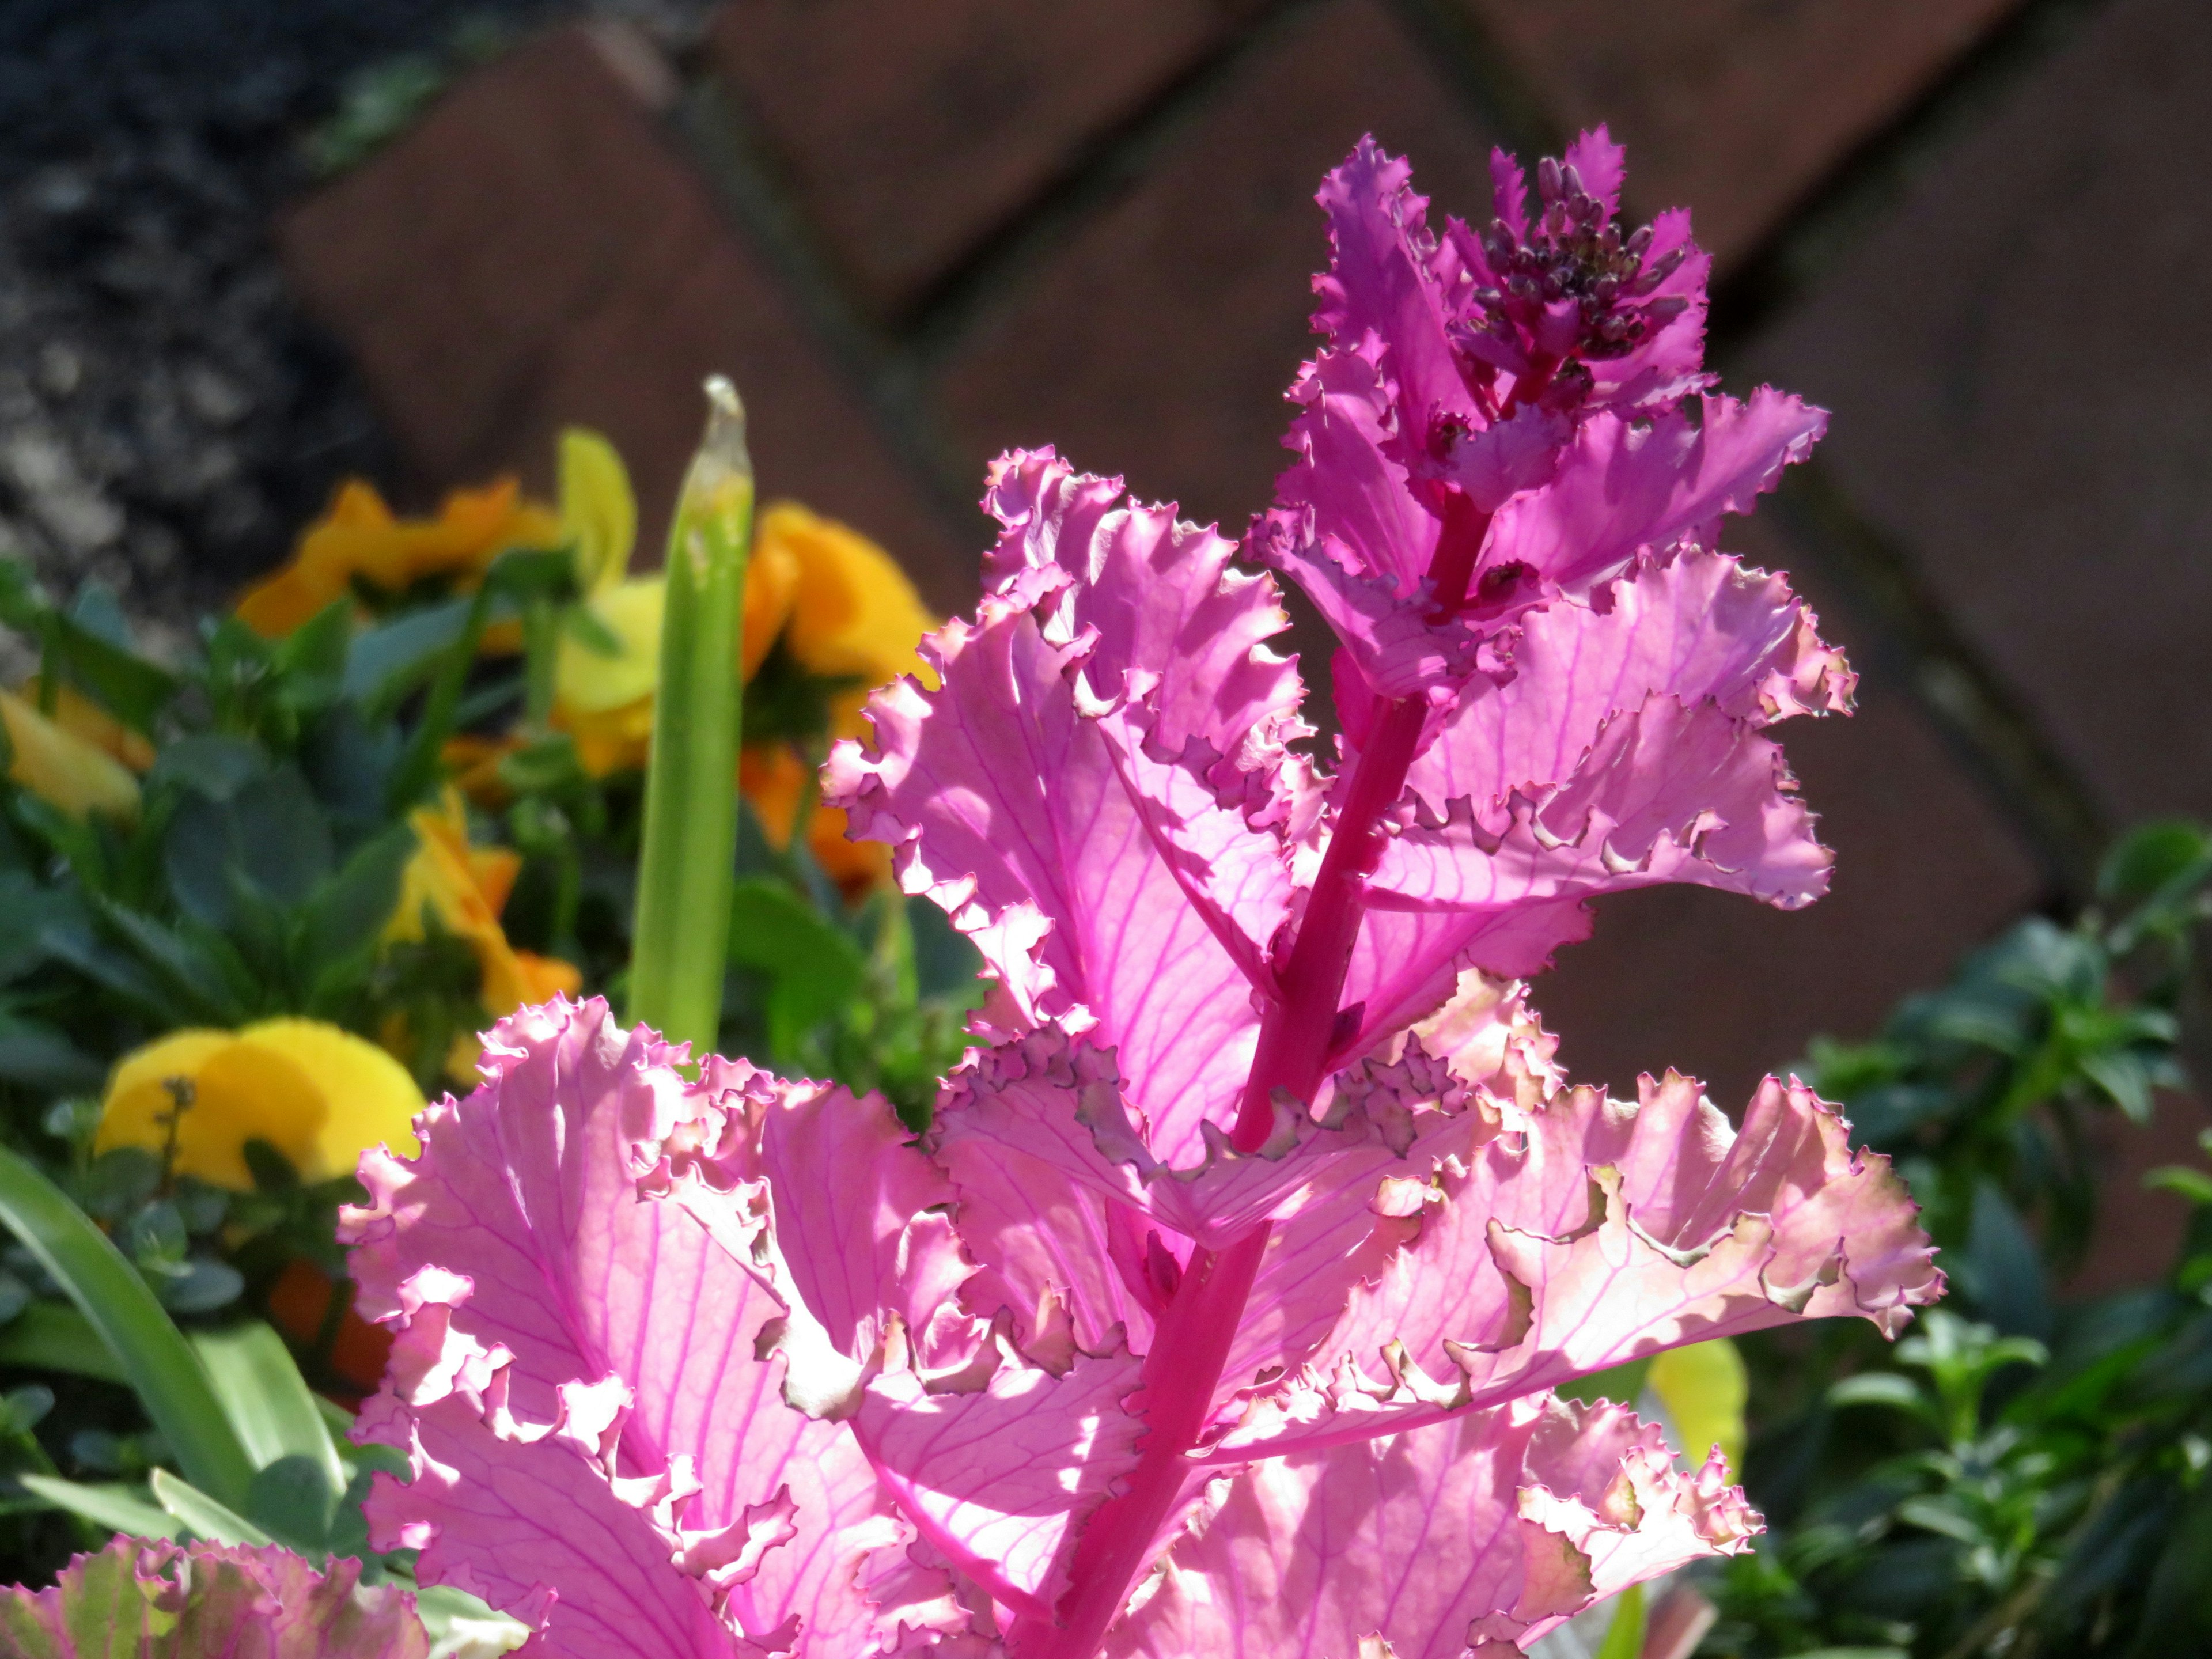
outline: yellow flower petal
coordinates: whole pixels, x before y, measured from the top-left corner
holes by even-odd
[[[557,990],[574,995],[580,989],[580,971],[568,963],[514,949],[498,920],[520,867],[520,857],[509,849],[472,846],[468,838],[466,809],[458,792],[448,787],[437,807],[418,808],[410,817],[417,837],[417,849],[403,871],[399,902],[384,933],[386,941],[410,941],[424,938],[426,912],[443,933],[466,942],[477,960],[480,974],[479,1001],[489,1017],[500,1018],[526,1004],[545,1000]]]
[[[741,752],[739,785],[771,845],[780,849],[788,845],[807,778],[805,761],[792,744],[780,743],[753,745]],[[817,804],[808,824],[808,848],[817,863],[849,897],[890,879],[892,849],[885,843],[847,840],[847,814],[841,809]]]
[[[1721,1338],[1664,1352],[1653,1359],[1645,1382],[1658,1396],[1682,1439],[1681,1449],[1693,1464],[1701,1464],[1713,1445],[1719,1444],[1731,1468],[1740,1468],[1746,1437],[1744,1413],[1747,1397],[1747,1376],[1741,1355],[1730,1340]]]
[[[354,1172],[365,1150],[381,1144],[402,1157],[416,1157],[420,1150],[411,1121],[427,1103],[406,1068],[381,1048],[326,1022],[286,1017],[258,1023],[239,1032],[240,1042],[292,1060],[313,1080],[325,1101],[325,1112],[312,1150],[300,1168],[303,1178],[313,1182]]]
[[[629,477],[618,453],[603,435],[588,428],[568,428],[560,434],[558,456],[560,510],[563,531],[574,545],[579,585],[588,594],[623,580],[636,537],[636,507]]]
[[[169,1119],[178,1108],[167,1080],[177,1078],[190,1087],[190,1103],[175,1120],[176,1171],[234,1189],[250,1189],[254,1183],[242,1149],[249,1139],[267,1141],[304,1172],[313,1164],[328,1105],[309,1072],[283,1053],[241,1042],[233,1033],[188,1030],[173,1034],[125,1058],[112,1077],[94,1143],[95,1151],[134,1145],[159,1154],[170,1139]]]
[[[405,520],[394,516],[371,485],[350,479],[340,489],[329,510],[303,533],[289,563],[246,592],[236,609],[240,618],[265,637],[282,637],[349,592],[356,578],[386,592],[400,592],[428,575],[449,574],[462,586],[471,586],[498,554],[515,547],[551,549],[564,544],[562,521],[550,510],[522,499],[515,479],[503,478],[482,489],[449,493],[434,519]]]
[[[465,806],[457,791],[448,787],[437,807],[418,808],[409,818],[417,837],[417,848],[403,870],[400,898],[384,935],[387,941],[413,941],[424,938],[426,909],[444,933],[473,941],[499,932],[496,907],[490,903],[471,861]]]
[[[172,1076],[193,1077],[210,1055],[235,1039],[232,1031],[185,1027],[132,1051],[117,1062],[108,1082],[101,1122],[95,1136],[94,1151],[106,1151],[110,1146],[133,1145],[160,1146],[163,1133],[149,1126],[169,1109],[169,1097],[161,1080]]]
[[[130,771],[111,755],[42,714],[33,704],[12,693],[0,691],[0,728],[5,732],[9,778],[79,821],[95,811],[128,820],[137,817],[140,799],[138,784]]]
[[[65,683],[56,687],[55,703],[49,718],[62,729],[113,757],[135,773],[143,774],[151,767],[155,753],[154,746],[143,734],[123,723],[97,702]],[[18,695],[35,707],[43,702],[43,678],[33,675],[19,688]]]
[[[425,1103],[404,1067],[379,1047],[323,1021],[280,1018],[233,1032],[193,1029],[171,1034],[127,1055],[114,1069],[94,1140],[95,1151],[134,1145],[160,1154],[168,1144],[176,1102],[172,1079],[189,1085],[190,1101],[174,1124],[176,1171],[240,1191],[254,1184],[243,1150],[251,1139],[266,1141],[286,1157],[306,1182],[321,1182],[353,1170],[363,1149],[380,1142],[409,1157],[419,1150],[410,1124]]]
[[[741,622],[740,676],[750,682],[789,620],[800,578],[799,556],[788,540],[776,532],[781,507],[770,507],[760,516],[748,569]]]
[[[619,771],[643,769],[649,754],[654,703],[650,695],[630,704],[601,713],[574,714],[556,705],[553,724],[569,733],[574,744],[580,764],[589,776],[604,777]]]
[[[565,631],[559,642],[556,663],[556,708],[571,716],[605,712],[652,696],[659,682],[661,635],[665,608],[665,580],[657,574],[625,580],[592,595],[586,602],[588,611],[621,644],[618,653],[604,653],[573,633]]]
[[[787,631],[791,651],[803,667],[824,677],[856,676],[871,687],[919,668],[918,642],[935,624],[902,569],[883,549],[854,531],[794,504],[779,502],[763,514],[760,542],[789,548],[799,570]]]

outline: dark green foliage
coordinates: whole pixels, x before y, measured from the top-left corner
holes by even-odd
[[[1754,1422],[1746,1485],[1774,1527],[1755,1553],[1726,1563],[1707,1584],[1723,1615],[1700,1651],[1763,1657],[1844,1647],[1934,1659],[2099,1653],[2131,1658],[2212,1651],[2212,1171],[2160,1170],[2153,1180],[2198,1205],[2189,1242],[2164,1283],[2085,1304],[2054,1305],[2050,1284],[2080,1258],[2095,1225],[2097,1196],[2084,1133],[2096,1112],[2147,1121],[2156,1089],[2179,1084],[2180,1018],[2190,992],[2190,934],[2205,915],[2212,838],[2195,825],[2166,823],[2139,830],[2114,852],[2102,875],[2099,908],[2069,929],[2033,917],[1967,960],[1951,985],[1905,1002],[1875,1043],[1819,1045],[1804,1071],[1852,1116],[1860,1139],[1898,1158],[1942,1250],[1951,1294],[1893,1351],[1867,1330],[1841,1322],[1747,1340]]]

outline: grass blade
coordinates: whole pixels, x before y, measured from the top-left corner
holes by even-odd
[[[110,1351],[191,1480],[219,1498],[242,1502],[254,1468],[198,1358],[137,1272],[95,1224],[38,1170],[14,1152],[0,1147],[0,1218],[65,1291]]]
[[[155,1469],[149,1483],[160,1507],[198,1537],[224,1544],[265,1547],[275,1541],[270,1534],[196,1486],[161,1468]]]
[[[134,1489],[119,1485],[87,1485],[49,1475],[26,1474],[15,1477],[26,1490],[52,1504],[115,1533],[140,1537],[173,1538],[183,1529],[180,1522],[138,1495]]]
[[[190,1339],[252,1465],[260,1469],[290,1454],[308,1457],[325,1478],[331,1493],[343,1492],[349,1478],[319,1410],[283,1339],[266,1323],[254,1320],[219,1330],[194,1332]]]

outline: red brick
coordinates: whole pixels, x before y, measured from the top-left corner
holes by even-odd
[[[866,297],[889,309],[907,300],[1061,172],[1073,151],[1173,78],[1254,6],[1246,0],[1115,0],[1112,6],[996,0],[732,0],[719,15],[710,44],[714,72],[739,94],[782,173]]]
[[[1091,470],[1125,472],[1134,489],[1240,530],[1288,460],[1279,444],[1288,413],[1282,394],[1311,346],[1310,276],[1328,257],[1322,218],[1312,198],[1321,178],[1367,130],[1415,160],[1417,182],[1448,204],[1470,204],[1483,185],[1488,143],[1455,107],[1387,12],[1372,0],[1342,0],[1304,18],[1237,66],[1229,86],[1138,190],[1091,222],[981,320],[939,383],[948,437],[976,469],[1001,447],[1051,442]]]
[[[289,271],[311,308],[351,349],[422,483],[441,488],[514,470],[541,489],[548,485],[554,433],[572,422],[606,430],[631,465],[642,509],[641,559],[655,562],[674,494],[704,419],[699,384],[709,371],[728,372],[744,394],[763,494],[795,495],[879,538],[904,558],[936,604],[965,604],[973,589],[975,551],[958,544],[873,427],[867,413],[639,96],[652,78],[612,62],[593,34],[577,28],[545,36],[463,82],[420,126],[357,171],[300,205],[281,228]]]
[[[1632,191],[1643,212],[1681,204],[1692,207],[1700,240],[1724,264],[1749,249],[1837,160],[1882,126],[2019,0],[1668,0],[1663,5],[1609,0],[1462,0],[1515,58],[1542,102],[1564,126],[1609,123],[1614,137],[1629,145]]]
[[[2196,326],[2197,274],[2212,264],[2212,228],[2194,182],[2212,174],[2212,130],[2203,118],[2203,88],[2212,76],[2212,11],[2190,0],[2118,0],[1990,116],[1923,170],[1891,220],[1834,266],[1812,296],[1753,354],[1758,368],[1835,410],[1824,455],[1861,507],[1917,554],[1930,587],[2021,696],[2118,823],[2159,813],[2212,814],[2212,335]]]

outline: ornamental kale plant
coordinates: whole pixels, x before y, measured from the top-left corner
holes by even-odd
[[[1848,705],[1853,678],[1785,585],[1719,552],[1717,532],[1820,436],[1824,416],[1780,392],[1719,396],[1701,364],[1706,261],[1680,212],[1632,233],[1616,220],[1622,155],[1601,129],[1539,170],[1536,202],[1501,155],[1489,228],[1431,225],[1405,166],[1364,142],[1321,190],[1333,242],[1278,501],[1238,545],[1037,450],[998,462],[984,503],[1000,526],[979,608],[925,647],[932,672],[872,698],[872,740],[832,754],[823,793],[981,949],[991,991],[918,1137],[879,1099],[672,1048],[592,1001],[522,1010],[489,1036],[482,1087],[422,1116],[419,1158],[370,1153],[344,1229],[363,1305],[395,1331],[392,1364],[357,1433],[405,1449],[412,1481],[379,1477],[367,1506],[377,1547],[417,1548],[420,1581],[464,1586],[535,1627],[546,1654],[1504,1655],[1625,1586],[1746,1544],[1759,1525],[1717,1455],[1688,1470],[1623,1407],[1564,1401],[1552,1387],[1675,1345],[1804,1318],[1856,1314],[1893,1334],[1942,1285],[1903,1186],[1806,1087],[1768,1079],[1735,1125],[1674,1073],[1620,1101],[1565,1084],[1517,981],[1587,930],[1586,901],[1615,889],[1688,880],[1794,908],[1820,894],[1830,864],[1767,726]],[[1335,764],[1316,763],[1274,574],[1297,583],[1334,629]]]

